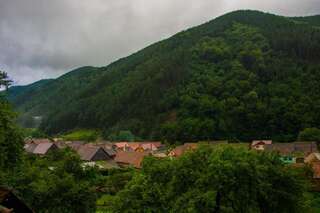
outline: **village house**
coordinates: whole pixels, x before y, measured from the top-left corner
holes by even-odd
[[[163,147],[163,144],[160,142],[118,142],[115,144],[117,148],[115,148],[119,151],[126,151],[130,152],[131,151],[139,152],[152,151],[156,151]]]
[[[109,153],[104,149],[102,147],[89,145],[83,145],[80,147],[78,147],[76,151],[79,155],[81,159],[81,160],[85,161],[82,165],[85,167],[89,166],[90,167],[96,166],[101,169],[106,169],[119,168],[119,167],[113,158],[115,158],[114,157],[113,153]]]
[[[25,144],[30,144],[31,143],[35,144],[48,143],[52,143],[52,141],[51,140],[46,138],[41,138],[43,139],[29,139],[25,140]]]
[[[317,145],[315,142],[295,142],[291,143],[277,143],[269,144],[265,145],[265,151],[274,152],[275,152],[279,153],[282,157],[281,159],[286,163],[304,163],[304,159],[310,154],[316,152],[318,152]]]
[[[48,153],[56,150],[59,149],[58,146],[51,142],[44,142],[42,143],[38,143],[40,144],[35,143],[31,143],[25,144],[24,148],[27,153],[29,153],[39,155],[44,155],[48,154]]]
[[[86,161],[99,161],[110,160],[114,158],[108,154],[104,149],[100,147],[96,147],[83,145],[84,146],[79,147],[76,151],[79,155],[81,159],[81,160]]]
[[[135,168],[141,168],[142,165],[141,164],[145,156],[147,156],[151,153],[145,152],[136,152],[132,151],[132,152],[119,151],[116,156],[115,159],[115,160],[120,167],[129,167],[131,166]]]
[[[20,199],[10,190],[6,188],[2,187],[0,187],[0,204],[2,207],[3,208],[10,209],[14,210],[11,212],[24,213],[33,213],[33,211]],[[0,212],[6,212],[1,210],[1,206],[0,208]]]
[[[307,156],[304,161],[305,163],[309,164],[316,163],[320,163],[320,153],[316,152],[317,153],[312,153]]]
[[[178,146],[169,152],[168,156],[171,157],[179,157],[185,153],[185,152],[190,151],[197,149],[198,145],[197,143],[186,143],[183,145]]]
[[[265,149],[265,145],[270,145],[272,144],[272,140],[256,140],[252,141],[251,145],[251,149],[257,150],[259,151],[263,151]]]
[[[117,146],[114,144],[110,142],[106,141],[99,141],[101,142],[93,143],[91,144],[94,146],[98,146],[103,148],[107,150],[113,150],[113,151],[117,150]]]
[[[116,150],[119,151],[133,151],[129,145],[129,142],[117,142],[116,144],[115,142]]]
[[[320,153],[317,152],[309,154],[305,159],[304,162],[310,166],[313,172],[313,176],[314,190],[319,191],[320,191]]]

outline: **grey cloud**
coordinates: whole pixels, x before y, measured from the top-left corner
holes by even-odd
[[[270,0],[266,1],[250,0],[89,0],[4,0],[0,0],[0,68],[5,70],[16,80],[17,84],[26,84],[42,78],[49,78],[58,76],[76,67],[87,65],[94,65],[99,66],[106,65],[118,58],[126,56],[156,41],[166,38],[183,29],[200,24],[226,12],[239,9],[257,9],[284,15],[294,16],[315,14],[320,12],[320,0]]]

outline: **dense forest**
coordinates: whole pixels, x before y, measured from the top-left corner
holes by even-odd
[[[12,87],[8,93],[8,97],[20,114],[20,123],[32,127],[34,115],[43,119],[39,128],[50,134],[63,133],[77,128],[101,130],[106,137],[128,129],[135,135],[143,139],[165,139],[169,141],[194,141],[211,139],[248,140],[259,138],[268,138],[280,141],[288,141],[296,139],[300,131],[306,128],[320,128],[320,40],[320,16],[290,18],[254,11],[236,11],[194,28],[181,32],[170,38],[150,46],[128,57],[101,68],[85,67],[73,71],[57,79],[42,81],[26,87]]]

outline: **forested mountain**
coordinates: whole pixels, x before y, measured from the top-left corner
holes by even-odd
[[[52,81],[54,80],[52,79],[46,79],[35,82],[29,85],[23,86],[13,86],[10,88],[10,92],[8,98],[12,101],[21,101],[23,97],[25,97],[27,93],[31,92],[30,93],[29,95],[32,95],[35,91],[40,89],[41,90],[43,86],[47,84]],[[16,103],[19,104],[21,103]]]
[[[77,128],[92,128],[102,130],[106,136],[121,130],[129,130],[139,137],[146,139],[161,139],[191,141],[195,140],[218,139],[250,140],[256,138],[270,138],[281,141],[294,140],[302,129],[309,127],[320,127],[320,53],[320,23],[319,16],[296,18],[290,18],[254,11],[235,11],[200,26],[181,32],[170,38],[150,46],[126,58],[121,59],[111,65],[99,68],[87,67],[81,68],[59,78],[40,85],[35,89],[26,89],[18,95],[13,95],[14,88],[9,90],[9,97],[16,109],[22,113],[22,121],[31,116],[43,116],[42,129],[51,134],[63,132]]]

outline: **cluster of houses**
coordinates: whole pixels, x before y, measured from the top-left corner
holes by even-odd
[[[92,143],[88,143],[81,141],[52,141],[48,139],[30,139],[25,141],[24,149],[28,153],[37,155],[42,156],[59,149],[63,149],[68,147],[75,151],[80,157],[83,162],[83,166],[96,166],[107,169],[113,168],[126,167],[132,166],[136,168],[141,168],[141,164],[144,157],[151,155],[159,157],[163,156],[164,158],[166,155],[166,150],[164,145],[160,142],[123,142],[113,143],[104,141]]]
[[[197,149],[199,143],[188,143],[178,146],[173,149],[168,149],[165,145],[160,142],[117,142],[113,143],[104,141],[92,143],[86,143],[82,141],[52,141],[48,139],[30,139],[25,142],[25,151],[36,155],[45,155],[52,151],[68,147],[72,149],[79,154],[84,166],[97,166],[104,169],[127,167],[131,166],[137,168],[141,168],[141,164],[145,156],[150,156],[150,155],[161,158],[168,157],[174,158],[182,155],[186,152]],[[314,170],[314,178],[320,180],[320,155],[316,142],[303,142],[281,143],[274,143],[270,140],[254,140],[249,146],[250,149],[260,151],[273,152],[277,152],[281,155],[281,160],[285,163],[294,165],[299,164],[308,164]],[[228,141],[214,141],[206,143],[213,145],[229,144]]]
[[[313,172],[313,180],[315,181],[316,185],[320,186],[320,158],[320,154],[318,150],[318,144],[315,142],[303,142],[281,143],[274,143],[269,140],[259,140],[251,142],[251,149],[260,151],[273,152],[278,152],[281,157],[281,159],[284,163],[295,166],[300,166],[309,165]]]

